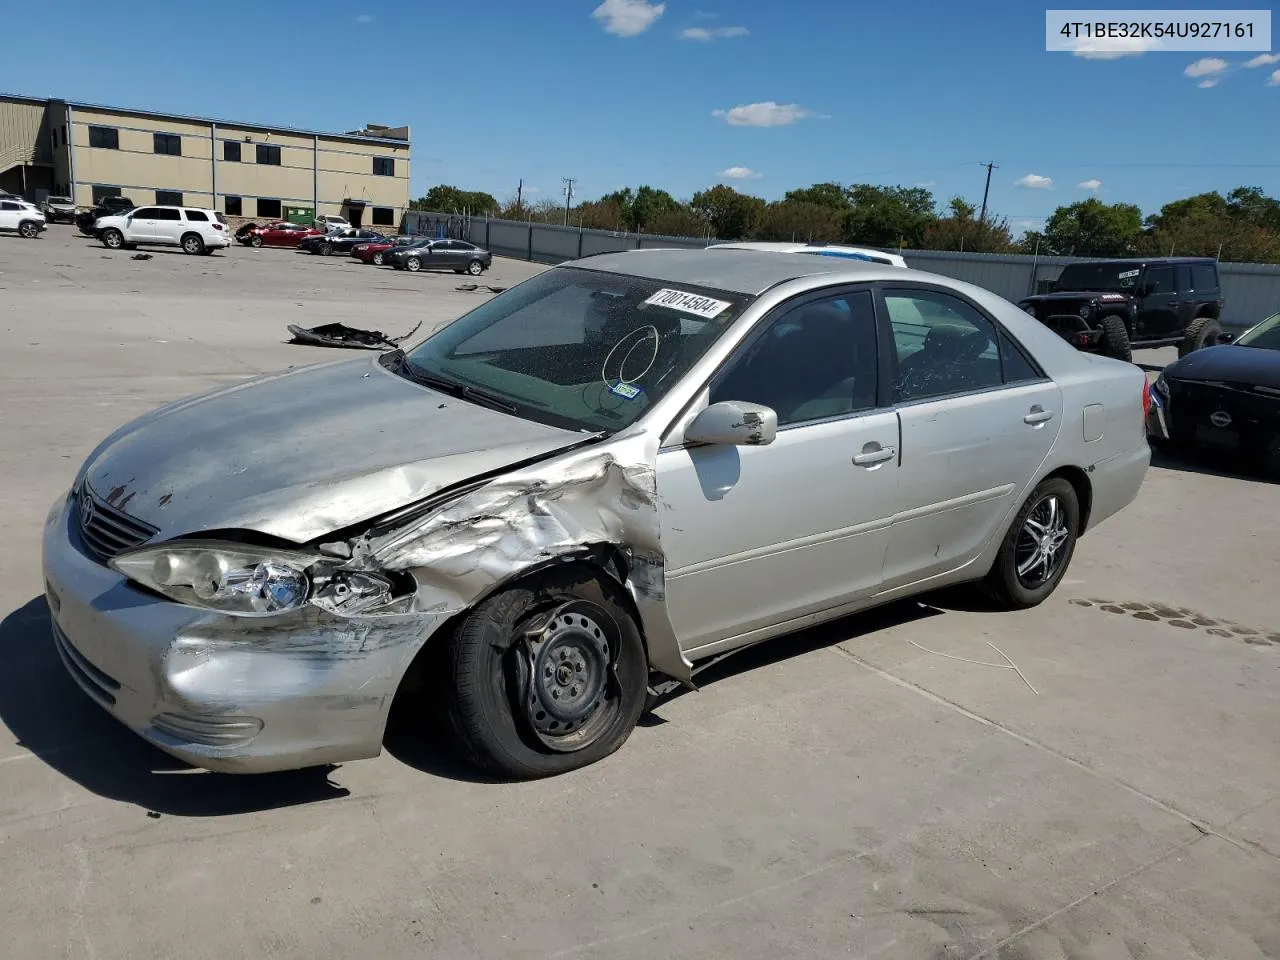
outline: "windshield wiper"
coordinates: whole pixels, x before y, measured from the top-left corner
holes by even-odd
[[[437,375],[417,371],[407,362],[402,364],[403,373],[414,381],[468,401],[512,414],[516,413],[518,409],[517,405],[478,388]]]

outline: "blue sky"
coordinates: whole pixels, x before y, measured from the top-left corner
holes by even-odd
[[[1152,52],[1102,59],[1044,51],[1044,7],[1021,3],[864,4],[842,0],[605,0],[370,1],[220,0],[215,4],[50,0],[24,7],[21,31],[31,42],[10,42],[0,66],[0,91],[326,130],[351,130],[369,122],[413,126],[413,195],[440,181],[508,197],[522,176],[533,197],[561,195],[561,177],[573,176],[582,200],[625,185],[650,183],[683,198],[719,180],[773,200],[794,187],[825,180],[930,186],[940,203],[956,193],[980,201],[986,160],[995,160],[990,206],[1022,228],[1035,226],[1057,205],[1090,196],[1138,203],[1147,214],[1177,196],[1246,184],[1280,195],[1280,59],[1253,54]]]

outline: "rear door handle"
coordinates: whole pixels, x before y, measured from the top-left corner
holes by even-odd
[[[1040,425],[1052,419],[1053,415],[1052,411],[1047,411],[1037,405],[1027,414],[1023,418],[1024,423],[1035,426]]]
[[[873,442],[864,446],[863,451],[853,457],[853,463],[858,466],[871,467],[894,458],[897,451],[891,447],[883,447]]]

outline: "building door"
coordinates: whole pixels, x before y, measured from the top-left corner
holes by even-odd
[[[359,228],[362,226],[362,221],[364,210],[364,205],[353,203],[349,200],[344,202],[344,214],[352,227]]]

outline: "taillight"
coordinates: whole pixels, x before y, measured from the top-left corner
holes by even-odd
[[[1151,402],[1151,386],[1146,380],[1144,375],[1142,393],[1142,409],[1144,429],[1147,418],[1150,412]]]
[[[220,231],[224,229],[222,224],[217,222],[213,222],[212,225],[213,229]]]

